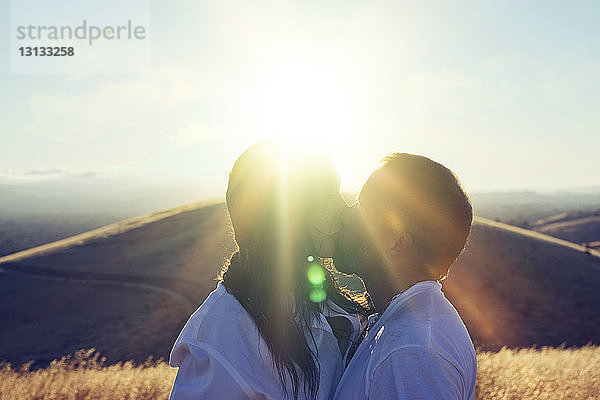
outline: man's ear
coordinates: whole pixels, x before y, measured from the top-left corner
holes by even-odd
[[[394,234],[394,239],[388,249],[388,253],[389,257],[393,259],[395,258],[406,257],[408,252],[412,246],[412,238],[409,233],[403,232],[398,232]]]

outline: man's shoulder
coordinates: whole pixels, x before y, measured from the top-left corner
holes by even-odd
[[[404,345],[389,349],[389,351],[384,355],[380,355],[376,361],[372,365],[372,372],[375,372],[378,368],[388,364],[402,364],[406,363],[415,365],[414,360],[425,360],[429,361],[434,360],[446,362],[451,365],[455,363],[447,359],[444,354],[434,347],[421,344],[411,344],[409,345]]]
[[[466,329],[457,311],[440,290],[421,290],[403,301],[401,305],[385,320],[384,329],[387,340],[400,343],[397,345],[422,345],[428,348],[434,336],[448,329],[466,334]]]
[[[436,300],[436,304],[432,307],[431,316],[431,341],[432,346],[437,346],[445,351],[449,351],[449,349],[454,349],[474,355],[475,351],[470,335],[465,324],[457,311],[453,305],[445,296],[442,291]]]
[[[476,360],[474,347],[469,334],[461,318],[452,305],[445,297],[441,291],[433,291],[429,293],[423,292],[418,294],[405,304],[406,308],[405,312],[400,312],[381,326],[374,337],[378,347],[376,356],[380,362],[389,357],[403,356],[407,353],[421,352],[431,355],[439,356],[460,369],[471,369]]]
[[[470,371],[476,364],[476,355],[472,344],[465,342],[458,347],[450,348],[428,343],[398,344],[395,346],[388,346],[385,350],[378,353],[372,363],[372,370],[374,370],[379,366],[386,363],[393,363],[407,359],[411,359],[416,358],[426,360],[434,360],[443,361],[452,366],[459,371]]]
[[[367,374],[367,387],[380,386],[383,382],[395,379],[401,374],[400,380],[413,378],[417,380],[426,377],[436,376],[438,380],[444,381],[446,386],[455,388],[456,393],[469,393],[476,379],[477,363],[475,350],[468,335],[457,340],[456,337],[446,340],[433,336],[431,341],[422,339],[410,341],[402,340],[392,337],[387,338],[377,351],[372,353],[373,358],[370,363]]]
[[[421,344],[425,343],[427,347],[436,346],[436,339],[441,339],[462,342],[467,342],[472,349],[472,343],[467,329],[459,314],[453,305],[446,297],[443,291],[438,289],[424,291],[414,296],[406,305],[407,311],[404,315],[400,314],[393,323],[396,324],[396,333],[401,327],[409,332],[414,331],[416,335],[414,344]]]

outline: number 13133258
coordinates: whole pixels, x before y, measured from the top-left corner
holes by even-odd
[[[45,47],[22,47],[18,48],[20,56],[27,56],[25,57],[34,56],[54,56],[58,57],[65,56],[74,56],[75,52],[73,47],[54,47],[49,46]]]

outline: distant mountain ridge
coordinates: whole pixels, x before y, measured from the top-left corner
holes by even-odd
[[[539,232],[580,244],[591,250],[600,250],[600,208],[595,210],[581,210],[562,213],[541,219],[534,222],[530,227]]]

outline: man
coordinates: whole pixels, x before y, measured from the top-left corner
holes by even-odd
[[[362,188],[356,209],[365,229],[347,229],[355,237],[342,239],[346,246],[341,252],[345,257],[336,261],[347,272],[356,272],[363,278],[379,314],[370,317],[368,327],[336,390],[334,399],[474,399],[476,373],[476,355],[469,335],[457,312],[441,291],[440,281],[446,277],[450,266],[463,249],[470,230],[472,219],[472,207],[456,177],[450,170],[426,157],[396,153],[385,158],[382,165],[372,173]]]

